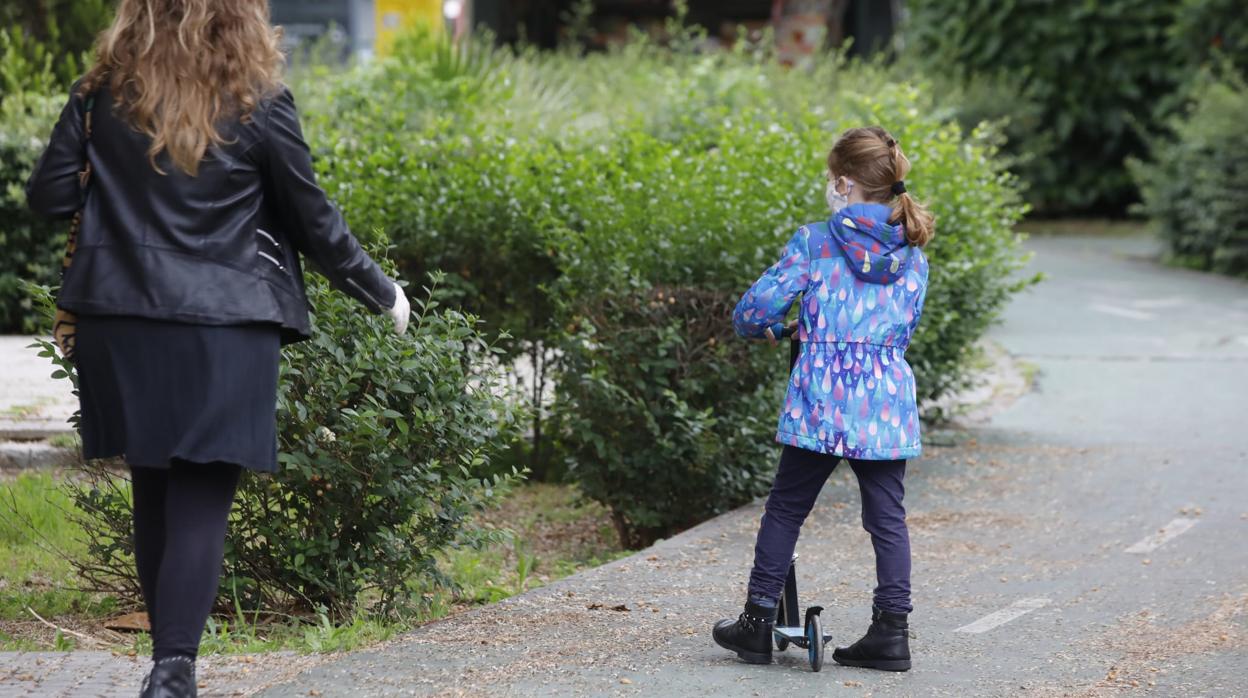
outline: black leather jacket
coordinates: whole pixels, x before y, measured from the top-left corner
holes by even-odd
[[[83,315],[122,315],[206,325],[276,323],[288,342],[309,336],[308,304],[298,254],[306,255],[336,286],[376,313],[392,307],[396,299],[393,283],[363,249],[315,181],[309,150],[303,138],[293,97],[287,88],[261,104],[252,116],[225,129],[226,143],[210,150],[193,178],[175,167],[164,153],[156,161],[165,174],[154,171],[147,154],[150,139],[116,116],[107,87],[95,94],[91,137],[85,151],[94,171],[84,192],[77,176],[84,166],[83,99],[75,88],[27,185],[28,204],[34,211],[48,216],[69,218],[80,208],[83,212],[78,246],[57,300],[59,307]]]

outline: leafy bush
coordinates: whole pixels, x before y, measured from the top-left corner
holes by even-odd
[[[1248,274],[1248,209],[1244,205],[1244,193],[1248,188],[1248,126],[1242,117],[1248,108],[1248,84],[1227,69],[1219,80],[1208,73],[1194,88],[1190,108],[1170,121],[1170,131],[1175,135],[1153,140],[1150,161],[1136,160],[1130,163],[1143,195],[1141,210],[1151,218],[1169,247],[1169,254],[1176,262],[1194,267],[1244,276]]]
[[[1186,65],[1195,66],[1208,65],[1217,66],[1222,60],[1242,75],[1248,74],[1248,30],[1244,22],[1244,4],[1239,0],[1178,0],[1174,23],[1169,30],[1173,55],[1177,57]]]
[[[724,319],[730,316],[734,302],[727,294],[695,288],[644,287],[599,301],[597,307],[586,309],[579,336],[570,337],[559,375],[559,415],[573,475],[587,495],[609,506],[622,547],[636,549],[765,492],[776,453],[769,434],[774,431],[773,408],[778,402],[779,370],[788,353],[740,342]]]
[[[66,98],[64,94],[45,95],[32,92],[9,93],[0,103],[0,249],[4,250],[0,257],[0,333],[32,333],[40,324],[40,314],[35,310],[21,288],[22,279],[50,285],[57,280],[69,222],[49,221],[32,213],[27,206],[24,187],[36,160],[42,151]]]
[[[1017,170],[1028,185],[1032,205],[1047,213],[1086,211],[1121,212],[1137,195],[1123,164],[1126,156],[1144,152],[1144,137],[1157,128],[1157,106],[1189,72],[1169,50],[1167,31],[1179,14],[1173,4],[1151,0],[1115,0],[1103,2],[1053,2],[973,0],[917,0],[906,5],[911,15],[906,29],[911,63],[934,74],[951,74],[964,83],[979,80],[1019,87],[997,95],[997,104],[1013,116],[1014,105],[1021,105],[1024,113],[1038,105],[1043,107],[1042,130],[1052,137],[1053,148],[1029,135],[1035,131],[1018,130],[1010,151],[1017,157],[1036,151],[1020,161]]]
[[[324,607],[337,617],[348,614],[365,593],[387,613],[407,599],[408,582],[439,580],[433,554],[449,546],[484,541],[486,533],[470,526],[468,516],[482,508],[520,474],[489,475],[491,459],[517,438],[516,427],[520,416],[503,390],[495,352],[479,331],[475,318],[454,310],[440,310],[435,293],[415,302],[417,316],[407,336],[394,336],[387,321],[368,316],[350,299],[330,291],[319,277],[310,286],[317,320],[312,340],[285,348],[278,411],[281,471],[274,477],[250,477],[240,496],[230,534],[227,572],[255,603],[269,608],[284,603],[305,609]]]
[[[381,615],[397,612],[414,597],[411,591],[441,580],[433,555],[446,547],[484,542],[492,534],[472,526],[468,517],[488,504],[520,474],[489,474],[491,459],[515,439],[519,414],[500,385],[500,373],[493,349],[480,333],[475,318],[453,310],[440,310],[434,292],[416,301],[417,317],[405,337],[394,336],[387,321],[369,315],[346,297],[333,293],[319,277],[309,279],[309,293],[316,309],[312,340],[285,347],[278,405],[280,469],[274,476],[246,476],[237,497],[228,538],[222,590],[222,607],[322,613],[341,619],[363,604]],[[95,588],[136,595],[128,488],[105,464],[89,463],[83,468],[91,488],[69,487],[88,538],[88,556],[78,562],[80,575]],[[72,366],[58,359],[63,376],[74,378]],[[46,290],[38,296],[45,312],[52,308]],[[55,359],[53,348],[45,343],[43,353]]]
[[[927,83],[898,82],[887,70],[828,57],[814,72],[785,70],[764,53],[702,55],[692,50],[667,51],[644,42],[590,56],[466,46],[458,49],[414,36],[398,46],[394,58],[341,71],[310,67],[294,79],[321,182],[342,207],[353,228],[394,244],[400,269],[411,279],[438,268],[447,271],[443,300],[480,316],[489,332],[505,331],[504,360],[527,356],[532,421],[528,452],[512,456],[545,476],[571,475],[588,495],[611,506],[623,542],[636,546],[762,493],[771,470],[775,414],[785,362],[781,351],[727,339],[730,307],[799,225],[825,217],[822,162],[837,133],[851,126],[878,122],[894,132],[915,163],[909,187],[934,207],[940,231],[929,252],[934,268],[925,318],[910,354],[926,401],[967,383],[972,346],[1020,283],[1013,278],[1021,259],[1012,226],[1023,213],[1013,179],[1004,172],[989,131],[962,132],[938,106]],[[651,307],[661,293],[668,307]]]
[[[21,279],[47,285],[56,281],[69,223],[48,221],[29,212],[23,188],[36,161],[67,98],[66,89],[82,72],[81,55],[110,15],[110,3],[100,0],[74,0],[70,2],[35,2],[14,4],[0,9],[3,26],[0,30],[0,247],[5,251],[0,257],[0,333],[33,332],[41,319],[19,287]]]
[[[85,71],[85,57],[98,32],[105,28],[111,19],[116,0],[19,0],[0,5],[0,46],[0,96],[22,89],[39,89],[41,85],[23,81],[22,71],[13,72],[12,68],[25,64],[33,68],[26,76],[37,76],[45,70],[53,80],[50,86],[67,87]]]
[[[356,68],[345,76],[316,75],[304,101],[322,178],[356,229],[377,224],[394,243],[407,273],[445,268],[457,300],[516,337],[512,351],[548,358],[555,387],[551,404],[536,389],[530,404],[543,405],[533,431],[557,435],[557,453],[546,443],[544,453],[565,461],[586,494],[611,506],[623,543],[637,546],[761,494],[773,465],[774,420],[785,362],[782,352],[730,339],[730,306],[799,225],[827,216],[822,194],[822,161],[836,134],[852,125],[879,122],[894,131],[916,163],[910,187],[934,205],[941,231],[932,247],[933,281],[924,324],[912,355],[926,399],[966,384],[971,347],[1018,284],[1010,279],[1020,260],[1011,227],[1023,209],[985,131],[967,135],[943,120],[925,85],[895,83],[884,70],[830,59],[813,74],[780,69],[767,55],[669,52],[644,44],[586,57],[469,47],[459,54],[413,41],[390,62]]]

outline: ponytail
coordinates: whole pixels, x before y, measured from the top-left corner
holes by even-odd
[[[892,156],[895,181],[890,192],[896,197],[892,205],[892,214],[889,219],[894,224],[899,223],[903,225],[907,241],[911,246],[922,247],[929,243],[934,236],[934,217],[923,204],[910,195],[906,190],[904,179],[911,167],[909,160],[901,150],[896,140],[887,135],[885,142]]]
[[[892,205],[893,213],[890,220],[895,223],[900,222],[904,227],[906,237],[909,244],[916,247],[922,247],[929,243],[934,235],[934,217],[923,204],[913,198],[910,194],[902,192]]]

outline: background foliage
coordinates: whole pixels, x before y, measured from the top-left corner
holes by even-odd
[[[906,4],[911,14],[905,31],[912,64],[933,75],[947,75],[977,98],[964,102],[965,93],[956,94],[952,105],[967,109],[964,118],[972,123],[983,116],[1010,117],[1011,124],[1007,129],[1011,152],[1019,158],[1016,169],[1029,186],[1028,197],[1034,206],[1045,213],[1120,212],[1135,198],[1135,190],[1123,163],[1126,156],[1144,152],[1144,136],[1156,130],[1158,107],[1184,78],[1182,63],[1171,53],[1167,32],[1180,14],[1173,3],[1150,0],[1109,0],[1104,2],[1015,0],[913,0]],[[1187,5],[1214,5],[1194,0]],[[1194,60],[1200,51],[1188,51]]]
[[[0,103],[0,251],[0,332],[34,332],[40,316],[22,290],[22,279],[51,285],[59,276],[60,256],[64,251],[68,229],[68,221],[49,221],[32,213],[26,204],[25,183],[64,104],[64,96],[58,92],[47,94],[29,91],[8,94]]]
[[[1191,105],[1169,123],[1173,137],[1158,137],[1152,144],[1151,161],[1133,161],[1130,166],[1140,184],[1144,201],[1140,209],[1153,219],[1174,260],[1183,265],[1248,277],[1248,208],[1244,204],[1244,192],[1248,190],[1248,123],[1243,119],[1248,110],[1248,84],[1230,68],[1223,68],[1221,77],[1207,72],[1193,89]]]
[[[536,417],[525,459],[540,476],[568,473],[588,495],[610,505],[624,543],[636,546],[749,499],[765,489],[784,353],[727,337],[731,305],[799,225],[827,215],[822,198],[822,160],[836,133],[852,125],[878,122],[893,130],[916,163],[911,189],[932,203],[940,221],[933,259],[932,299],[911,353],[925,400],[965,385],[973,344],[1019,283],[1011,278],[1020,261],[1012,226],[1023,213],[1012,178],[1001,169],[990,132],[965,133],[946,121],[923,81],[902,82],[883,68],[831,59],[813,74],[781,70],[766,53],[739,52],[710,56],[640,43],[605,54],[529,53],[470,46],[455,52],[417,37],[403,44],[393,62],[358,68],[343,77],[316,72],[299,85],[322,179],[356,229],[377,225],[395,246],[400,267],[410,274],[443,268],[455,299],[513,337],[507,348],[552,388],[529,393]]]
[[[41,318],[19,287],[23,279],[46,285],[56,283],[68,222],[49,221],[32,215],[25,204],[24,185],[65,101],[65,91],[85,70],[86,54],[98,32],[108,24],[115,0],[10,0],[0,4],[0,222],[0,310],[0,332],[33,332]]]
[[[393,257],[408,280],[445,269],[440,300],[480,318],[506,362],[517,362],[531,418],[523,448],[489,453],[476,477],[529,465],[538,477],[575,479],[586,494],[610,507],[622,542],[638,546],[763,493],[773,465],[774,422],[786,352],[728,337],[730,308],[798,226],[825,217],[823,159],[837,134],[850,126],[879,122],[896,134],[915,164],[910,187],[938,216],[938,236],[928,251],[934,268],[924,321],[909,353],[925,402],[970,381],[974,343],[1023,281],[1014,277],[1022,262],[1013,225],[1025,211],[996,151],[997,136],[985,128],[967,132],[951,121],[926,80],[830,55],[814,72],[785,70],[764,50],[746,47],[730,53],[703,55],[699,33],[674,20],[663,48],[644,40],[601,54],[498,49],[484,41],[456,47],[417,34],[400,43],[392,59],[347,68],[310,66],[292,75],[322,183],[363,238],[393,245]],[[332,503],[327,515],[353,522],[352,498],[335,499],[315,483],[354,476],[346,464],[396,440],[409,451],[417,445],[392,428],[374,433],[309,384],[323,411],[310,410],[282,428],[302,441],[283,443],[285,467],[277,492],[300,522],[318,511],[299,498]],[[372,576],[396,541],[376,537],[346,571],[330,564],[343,531],[325,537],[301,536],[305,549],[266,547],[264,570],[233,568],[247,602],[274,604],[280,596],[334,608],[348,577],[361,590],[382,585]],[[325,361],[359,334],[380,342],[350,318],[348,308],[319,297],[322,339],[292,350],[301,362]],[[325,448],[299,425],[331,424],[343,419],[352,448],[333,458],[345,469],[298,474],[309,463],[327,463]],[[346,402],[395,400],[386,407],[415,419],[414,396],[379,392],[359,396],[343,387]],[[498,449],[516,442],[515,429],[498,432]],[[315,586],[320,574],[338,591],[326,597]],[[380,360],[366,369],[390,385]],[[397,461],[386,461],[387,478],[404,473]],[[422,495],[413,489],[392,494],[401,501]],[[367,351],[391,352],[385,343],[367,345]],[[345,371],[355,365],[335,359],[334,367]],[[247,507],[267,501],[256,491]]]
[[[0,7],[0,97],[27,89],[45,89],[54,85],[67,86],[84,72],[87,58],[85,54],[91,47],[96,35],[111,19],[116,0],[7,0]],[[51,77],[51,84],[43,80]]]
[[[1175,22],[1167,29],[1173,54],[1186,66],[1190,77],[1191,67],[1202,66],[1215,66],[1224,61],[1229,61],[1228,67],[1243,76],[1248,70],[1248,24],[1244,23],[1245,9],[1243,3],[1238,0],[1178,0],[1175,4]]]

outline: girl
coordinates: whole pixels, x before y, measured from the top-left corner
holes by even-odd
[[[788,243],[781,259],[746,292],[734,311],[734,328],[743,338],[780,337],[789,307],[801,296],[797,333],[801,342],[779,423],[777,441],[785,444],[758,535],[745,610],[736,621],[722,620],[713,627],[714,641],[751,663],[770,663],[778,605],[801,526],[828,477],[842,459],[848,459],[861,487],[863,525],[873,540],[877,575],[872,622],[865,636],[850,647],[835,649],[834,660],[843,665],[898,671],[909,670],[910,550],[903,503],[905,462],[921,451],[914,376],[903,355],[921,315],[928,280],[928,263],[920,248],[933,237],[933,217],[907,193],[903,180],[911,165],[896,142],[883,128],[852,128],[838,139],[828,156],[827,202],[832,210],[831,220],[801,227]]]
[[[75,87],[27,186],[28,203],[38,213],[59,217],[81,216],[78,241],[58,298],[59,309],[78,314],[75,358],[79,379],[83,456],[88,459],[124,456],[132,473],[134,540],[137,572],[152,628],[154,664],[141,695],[171,698],[196,695],[194,664],[202,632],[216,595],[228,516],[241,470],[276,471],[276,398],[280,343],[306,338],[310,327],[298,253],[308,256],[338,286],[374,312],[389,311],[400,333],[408,323],[409,305],[401,289],[366,254],[316,183],[292,94],[280,84],[279,35],[269,23],[268,0],[120,0],[114,23],[98,38],[95,65]]]

